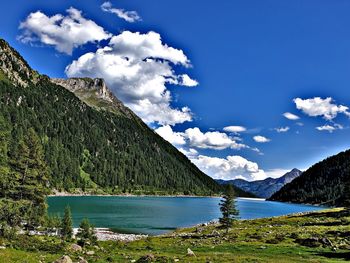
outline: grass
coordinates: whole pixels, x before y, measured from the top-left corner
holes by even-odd
[[[4,71],[0,70],[0,81],[3,81],[9,84],[10,82],[7,77],[3,72]]]
[[[83,180],[89,189],[90,188],[97,189],[98,187],[98,186],[90,177],[90,175],[83,170],[81,166],[80,168],[80,176]]]
[[[313,213],[262,219],[237,221],[227,235],[216,225],[203,226],[181,229],[167,235],[155,237],[150,237],[146,239],[128,243],[108,241],[98,243],[98,247],[90,247],[85,250],[95,250],[95,255],[88,256],[82,252],[76,253],[70,252],[67,248],[70,244],[57,248],[54,238],[42,237],[22,237],[27,241],[15,240],[11,241],[3,240],[7,247],[18,247],[0,250],[0,262],[40,262],[51,262],[63,255],[68,255],[76,262],[81,255],[89,262],[222,262],[276,262],[280,263],[289,262],[344,262],[350,259],[350,216],[341,209],[332,209]],[[191,249],[197,256],[193,257],[187,256],[187,248]],[[140,260],[147,255],[152,255],[153,261]],[[48,248],[44,252],[43,247],[44,242],[49,242]],[[28,242],[31,238],[36,242]],[[32,248],[29,244],[35,244]],[[49,252],[51,246],[53,251]],[[22,247],[18,243],[23,243]]]

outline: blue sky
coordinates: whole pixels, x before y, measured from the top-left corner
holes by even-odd
[[[163,136],[185,153],[199,167],[213,177],[226,179],[243,177],[250,180],[282,175],[286,170],[294,168],[304,169],[327,156],[349,148],[349,143],[350,69],[350,1],[278,1],[228,1],[192,1],[138,0],[84,1],[16,1],[1,1],[3,12],[0,35],[19,51],[34,69],[53,77],[81,76],[104,77],[115,94]],[[299,118],[294,118],[282,116],[288,111]],[[73,28],[65,30],[62,21]],[[51,17],[58,14],[62,15],[54,21]]]

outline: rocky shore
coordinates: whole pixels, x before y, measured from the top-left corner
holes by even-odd
[[[119,241],[130,242],[142,239],[148,237],[148,235],[136,234],[127,234],[117,233],[112,231],[108,228],[95,228],[95,233],[98,241]],[[74,236],[77,234],[78,230],[78,228],[74,228],[73,230],[73,234]]]
[[[107,228],[96,228],[95,230],[96,236],[99,241],[109,241],[107,240],[115,241],[119,241],[130,242],[146,238],[148,237],[148,235],[134,234],[126,234],[116,233],[111,231]]]

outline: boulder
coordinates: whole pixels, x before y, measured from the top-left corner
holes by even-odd
[[[78,263],[87,263],[89,262],[82,257],[79,257],[79,259]]]
[[[315,237],[309,237],[311,238],[300,239],[296,239],[296,242],[303,246],[310,247],[315,248],[313,247],[318,247],[323,243],[321,243],[319,238]]]
[[[187,256],[194,257],[196,256],[194,252],[189,248],[187,250]]]
[[[144,256],[143,256],[136,261],[138,263],[142,263],[153,262],[155,260],[155,256],[153,254],[149,254]]]
[[[70,250],[74,252],[78,252],[82,251],[82,247],[80,245],[76,244],[73,244],[70,246]]]
[[[95,254],[95,252],[93,251],[92,251],[85,252],[87,253],[85,254],[90,256]]]
[[[70,257],[66,255],[63,256],[55,261],[54,263],[73,263]]]

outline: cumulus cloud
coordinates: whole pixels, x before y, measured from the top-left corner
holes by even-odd
[[[193,120],[191,111],[188,107],[178,108],[171,107],[172,95],[166,86],[167,84],[184,85],[183,75],[177,75],[174,69],[174,65],[186,67],[190,67],[191,65],[189,60],[182,50],[171,47],[163,43],[160,35],[155,32],[144,33],[125,31],[120,34],[112,37],[108,45],[99,49],[95,52],[86,53],[66,67],[66,73],[68,77],[102,77],[117,96],[147,123],[157,123],[161,125],[173,125]],[[187,84],[195,84],[187,79]]]
[[[21,22],[19,28],[23,30],[23,33],[17,38],[24,43],[33,43],[38,41],[47,45],[54,46],[57,51],[71,55],[74,48],[76,48],[90,42],[96,42],[110,38],[112,36],[93,21],[83,17],[81,11],[80,11],[72,7],[67,10],[68,15],[66,16],[59,14],[54,15],[50,17],[39,11],[29,14],[25,21]]]
[[[200,169],[207,174],[215,179],[221,179],[228,180],[240,178],[248,180],[260,180],[266,178],[264,171],[260,169],[257,163],[250,161],[240,156],[228,156],[225,158],[212,157],[201,155],[190,160]]]
[[[171,127],[172,126],[166,125],[156,129],[155,132],[159,134],[162,137],[169,142],[174,145],[182,145],[186,144],[185,137],[184,139],[184,134],[179,132],[174,132]]]
[[[288,126],[284,127],[281,127],[273,129],[279,133],[283,133],[289,131],[290,127]]]
[[[271,140],[263,136],[259,135],[253,137],[254,141],[258,142],[259,143],[266,143],[270,141],[271,141]]]
[[[333,99],[330,97],[323,99],[319,97],[316,97],[308,99],[304,99],[298,98],[294,99],[294,103],[296,104],[297,109],[301,110],[302,111],[307,115],[313,117],[321,116],[325,119],[327,120],[331,120],[335,118],[339,113],[342,113],[349,117],[350,117],[350,112],[348,111],[349,107],[342,105],[338,105],[334,103],[333,104]]]
[[[266,178],[266,175],[263,170],[259,168],[257,163],[248,160],[240,156],[228,156],[225,158],[211,157],[199,154],[197,150],[191,147],[203,149],[212,149],[219,150],[229,148],[237,149],[244,148],[251,148],[242,144],[237,144],[232,137],[227,136],[225,133],[215,132],[210,132],[202,133],[198,127],[188,129],[184,132],[174,132],[171,126],[167,125],[167,126],[160,127],[155,130],[158,134],[171,143],[178,147],[178,150],[188,157],[201,171],[216,179],[224,179],[226,180],[240,178],[248,180],[260,180]],[[253,151],[261,152],[256,147]]]
[[[236,133],[245,132],[246,130],[246,128],[242,126],[227,126],[226,128],[225,126],[223,130],[227,132]]]
[[[205,149],[210,149],[221,150],[229,148],[234,149],[248,148],[245,144],[237,143],[235,139],[229,136],[225,133],[223,133],[216,131],[212,131],[203,133],[198,127],[190,128],[185,131],[185,135],[189,141],[189,144],[194,147]]]
[[[336,124],[332,125],[325,125],[316,127],[317,130],[322,131],[327,131],[331,133],[336,130],[339,129],[343,129],[343,126],[339,124]]]
[[[187,149],[183,148],[179,148],[178,150],[188,157],[190,160],[197,157],[198,155],[198,151],[192,148]]]
[[[290,120],[298,120],[299,118],[300,117],[296,115],[289,112],[285,112],[283,115],[284,117]]]
[[[282,169],[276,168],[278,169],[270,169],[266,171],[265,170],[266,177],[277,178],[278,178],[284,175],[292,170],[293,169]]]
[[[131,23],[142,20],[141,18],[136,11],[126,11],[123,9],[117,8],[113,8],[111,2],[105,2],[101,5],[101,9],[105,12],[111,13],[116,15],[120,18],[125,20],[126,21]]]
[[[179,79],[180,79],[180,82],[179,83],[184,86],[191,87],[197,86],[199,84],[198,81],[195,80],[190,78],[187,74],[182,74],[184,75],[181,75]]]

